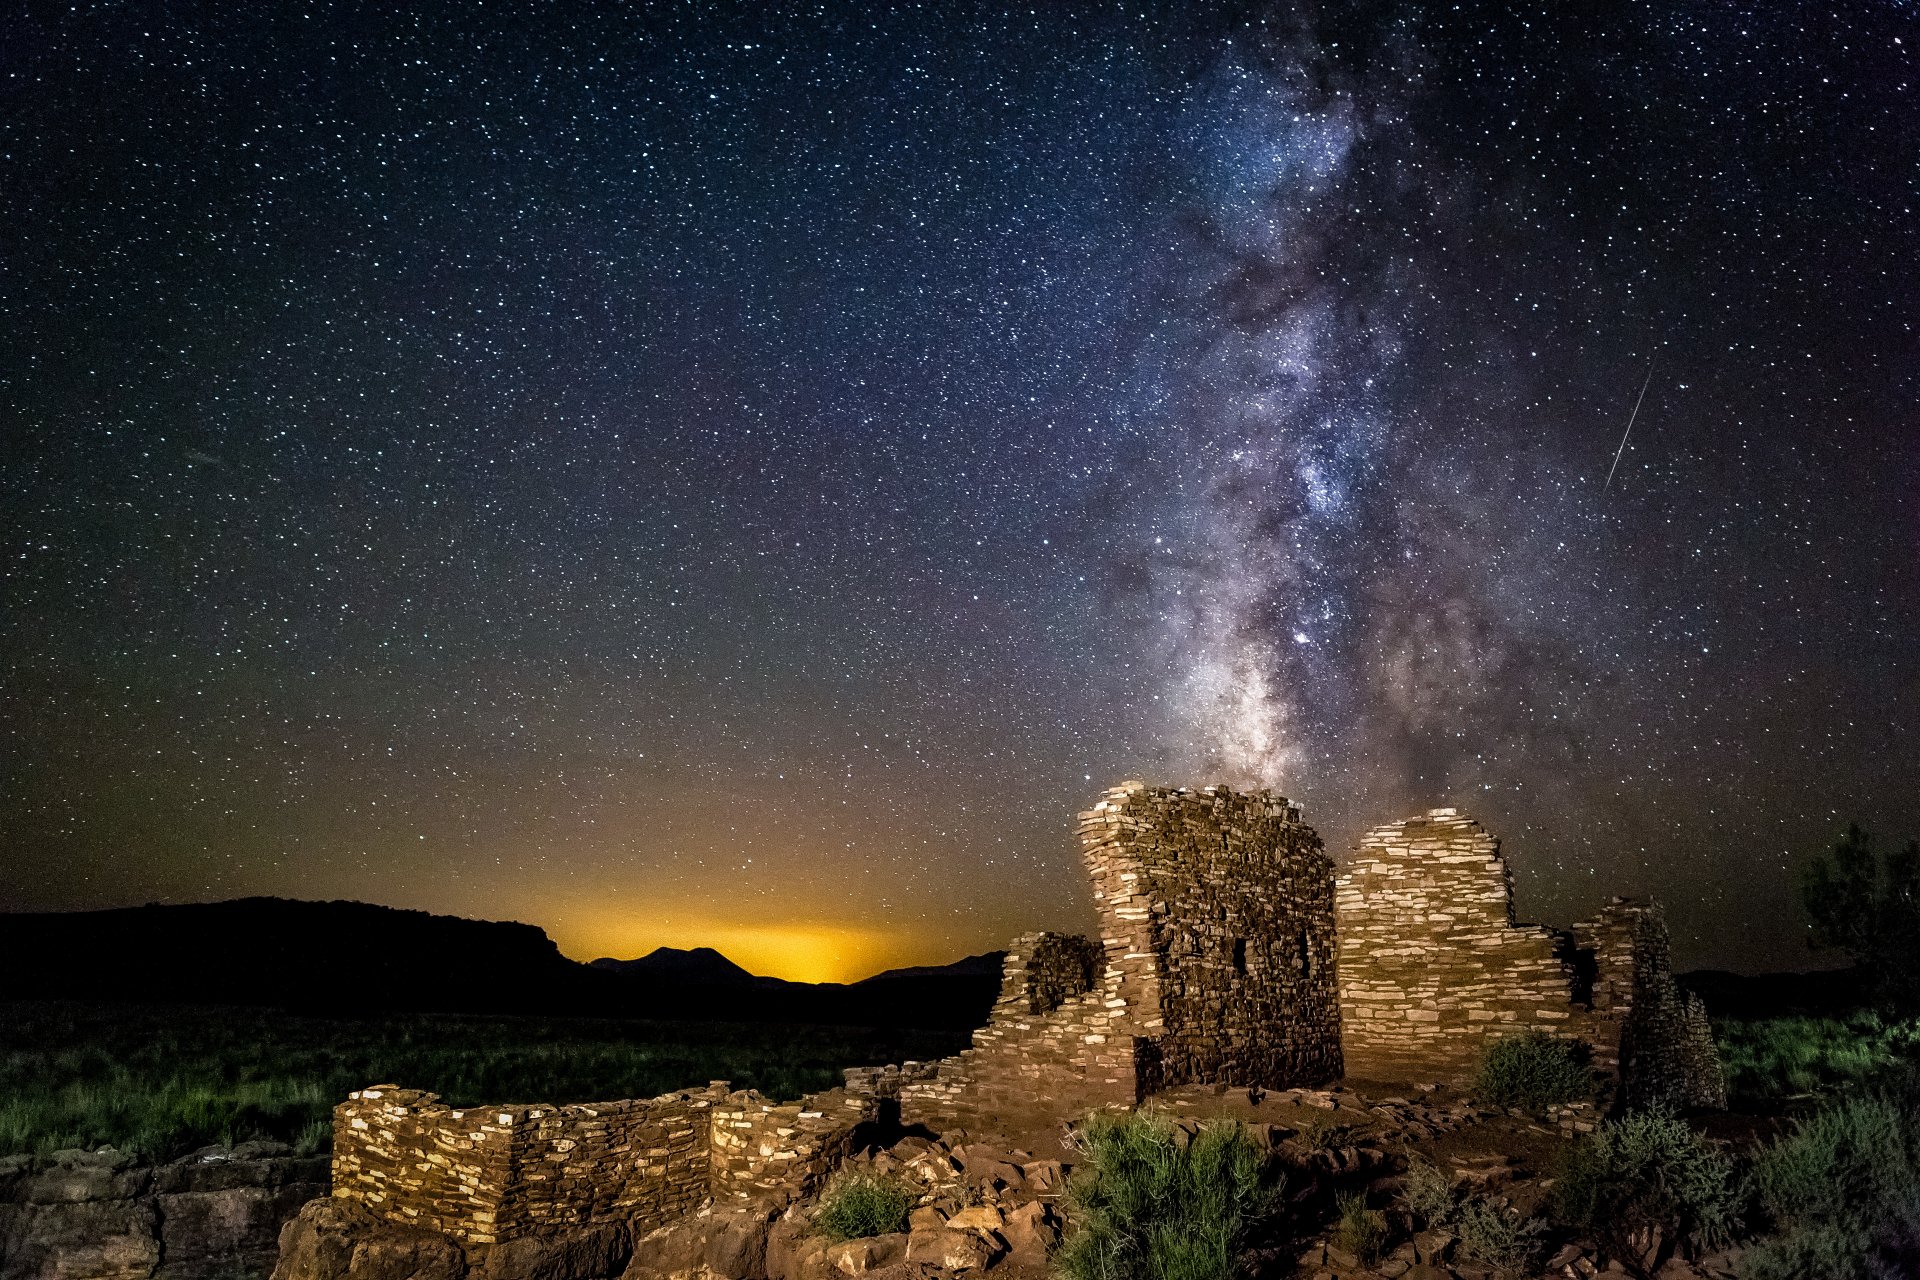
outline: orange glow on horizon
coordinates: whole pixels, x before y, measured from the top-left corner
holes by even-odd
[[[601,911],[572,911],[547,929],[565,955],[584,962],[601,957],[633,960],[663,946],[685,949],[710,946],[753,974],[804,982],[853,982],[898,965],[922,962],[912,938],[905,934],[837,922],[807,921],[752,923],[704,918],[650,918],[644,913],[611,915]],[[950,955],[932,963],[958,958]]]

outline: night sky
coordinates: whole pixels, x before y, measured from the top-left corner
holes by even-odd
[[[1920,836],[1920,411],[1920,10],[1907,1],[1278,7],[938,3],[915,5],[98,4],[13,11],[0,50],[0,907],[40,911],[267,894],[369,901],[541,924],[576,958],[708,942],[763,973],[840,978],[992,948],[1022,929],[1091,924],[1071,816],[1117,780],[1275,785],[1340,852],[1368,825],[1456,802],[1505,839],[1524,916],[1564,924],[1620,892],[1666,901],[1682,966],[1804,964],[1792,870],[1854,819],[1889,839]]]

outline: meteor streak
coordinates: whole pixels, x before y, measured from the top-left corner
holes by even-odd
[[[1650,358],[1649,368],[1630,416],[1606,480],[1603,484],[1603,494],[1607,491],[1617,468],[1650,382],[1654,364]]]

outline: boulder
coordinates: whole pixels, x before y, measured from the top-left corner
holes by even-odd
[[[973,1229],[983,1231],[999,1231],[1003,1225],[1002,1215],[997,1208],[987,1205],[964,1207],[947,1219],[944,1226],[953,1230]]]
[[[629,1228],[625,1222],[604,1222],[574,1226],[553,1232],[517,1238],[493,1245],[482,1266],[473,1273],[477,1280],[611,1280],[624,1272],[634,1248]]]
[[[163,1262],[154,1280],[210,1280],[239,1271],[262,1275],[273,1266],[281,1229],[307,1202],[325,1195],[326,1185],[309,1183],[280,1186],[235,1186],[225,1189],[159,1195],[155,1198],[159,1212],[159,1233]]]
[[[771,1206],[749,1204],[734,1206],[704,1208],[652,1230],[635,1241],[623,1280],[696,1280],[707,1275],[734,1280],[761,1280],[767,1273],[770,1230],[775,1214]]]
[[[1061,1225],[1049,1206],[1035,1200],[1006,1211],[1000,1234],[1007,1243],[1015,1261],[1024,1265],[1041,1265],[1058,1242],[1061,1234]]]
[[[995,1248],[980,1232],[943,1229],[911,1232],[907,1241],[906,1262],[927,1264],[954,1271],[986,1268],[997,1254]]]
[[[826,1258],[827,1241],[813,1232],[809,1220],[798,1215],[784,1216],[770,1227],[766,1239],[765,1268],[767,1280],[829,1280],[838,1274]]]
[[[47,1166],[24,1177],[16,1196],[27,1203],[45,1205],[66,1204],[134,1198],[147,1191],[153,1175],[152,1169],[134,1166],[132,1155],[107,1148],[97,1152],[72,1149],[56,1151]]]
[[[281,1230],[278,1259],[270,1280],[465,1280],[468,1269],[465,1254],[455,1240],[436,1232],[386,1222],[358,1205],[342,1199],[330,1198],[311,1201]]]
[[[836,1270],[847,1275],[861,1275],[904,1260],[908,1237],[907,1233],[892,1233],[884,1235],[860,1238],[829,1245],[826,1251],[827,1263]]]
[[[161,1258],[157,1214],[151,1200],[116,1199],[92,1201],[0,1205],[0,1275],[11,1280],[149,1280]]]

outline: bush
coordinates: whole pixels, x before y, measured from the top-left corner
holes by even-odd
[[[1889,1019],[1874,1011],[1859,1011],[1844,1017],[1788,1017],[1757,1019],[1729,1019],[1716,1022],[1716,1037],[1731,1096],[1746,1103],[1776,1103],[1797,1096],[1833,1093],[1889,1081],[1905,1067],[1920,1060],[1920,1020]]]
[[[1452,1226],[1466,1252],[1478,1261],[1502,1271],[1520,1272],[1527,1269],[1539,1258],[1546,1225],[1537,1218],[1523,1216],[1513,1208],[1496,1206],[1480,1198],[1471,1198],[1461,1205]]]
[[[1121,1116],[1099,1113],[1089,1117],[1078,1136],[1084,1157],[1068,1185],[1067,1202],[1072,1231],[1053,1257],[1059,1274],[1071,1280],[1225,1280],[1243,1273],[1242,1257],[1253,1222],[1273,1207],[1280,1186],[1267,1176],[1264,1158],[1238,1124],[1224,1121],[1203,1126],[1188,1142],[1166,1117],[1146,1110]]]
[[[822,1192],[812,1225],[815,1232],[835,1242],[893,1233],[906,1229],[908,1217],[918,1196],[917,1189],[900,1178],[870,1173],[856,1172],[837,1176]]]
[[[1402,1180],[1401,1199],[1408,1212],[1421,1226],[1430,1229],[1447,1225],[1454,1220],[1458,1204],[1452,1177],[1433,1163],[1416,1156],[1409,1156],[1407,1171]]]
[[[1880,856],[1867,833],[1854,824],[1826,855],[1819,856],[1806,868],[1802,878],[1802,901],[1810,920],[1814,945],[1843,951],[1858,965],[1881,999],[1906,1008],[1920,1007],[1920,842],[1909,842],[1903,849]]]
[[[1555,1190],[1555,1210],[1565,1223],[1593,1237],[1611,1256],[1631,1268],[1644,1264],[1653,1232],[1698,1251],[1730,1242],[1739,1222],[1742,1198],[1732,1162],[1720,1149],[1668,1112],[1650,1110],[1605,1123],[1566,1154]]]
[[[1754,1280],[1876,1280],[1920,1274],[1920,1111],[1920,1090],[1909,1088],[1903,1092],[1848,1099],[1826,1107],[1760,1153],[1751,1178],[1760,1206],[1773,1225],[1775,1235],[1747,1252],[1744,1274]]]
[[[1497,1038],[1482,1053],[1474,1087],[1479,1099],[1492,1105],[1540,1110],[1550,1104],[1590,1099],[1595,1087],[1585,1046],[1536,1030]]]
[[[1383,1252],[1388,1236],[1384,1215],[1367,1207],[1364,1195],[1354,1192],[1343,1192],[1337,1198],[1339,1220],[1334,1242],[1358,1259],[1363,1266],[1371,1266]]]

